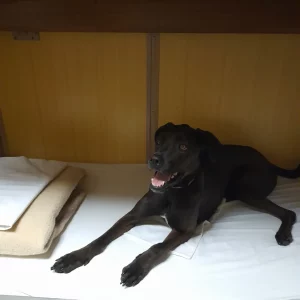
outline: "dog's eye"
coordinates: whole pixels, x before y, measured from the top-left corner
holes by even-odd
[[[183,144],[180,145],[180,150],[185,151],[187,150],[187,146]]]

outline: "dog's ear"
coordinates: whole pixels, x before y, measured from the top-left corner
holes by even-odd
[[[217,147],[221,145],[220,141],[210,132],[208,131],[204,131],[198,128],[196,130],[195,128],[196,143],[198,146],[200,150],[200,156],[201,162],[205,164],[209,162],[215,162],[216,160],[216,156],[214,152],[215,147]]]
[[[204,146],[205,147],[211,147],[220,146],[221,144],[221,143],[217,138],[216,136],[211,133],[212,132],[202,130],[198,128],[196,130],[195,128],[196,138],[196,142],[200,147]]]

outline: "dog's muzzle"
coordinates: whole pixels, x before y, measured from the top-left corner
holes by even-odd
[[[162,155],[155,153],[148,161],[148,165],[150,169],[158,170],[163,164],[163,159]]]

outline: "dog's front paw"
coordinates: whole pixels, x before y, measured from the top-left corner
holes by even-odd
[[[282,246],[286,246],[293,242],[293,238],[291,232],[289,231],[287,232],[282,230],[281,232],[280,230],[276,233],[275,237],[278,244]]]
[[[122,269],[121,282],[120,284],[127,287],[132,287],[136,285],[148,274],[149,270],[145,268],[138,258],[136,258],[132,263]]]
[[[56,261],[52,267],[51,266],[51,270],[55,271],[57,273],[69,273],[73,271],[73,270],[77,268],[88,264],[90,260],[86,255],[84,251],[78,250],[65,255],[58,259]]]

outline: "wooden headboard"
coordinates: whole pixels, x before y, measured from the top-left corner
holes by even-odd
[[[190,0],[112,0],[106,1],[92,0],[4,0],[0,2],[0,30],[29,31],[45,31],[110,32],[133,32],[196,33],[300,33],[300,0]]]

